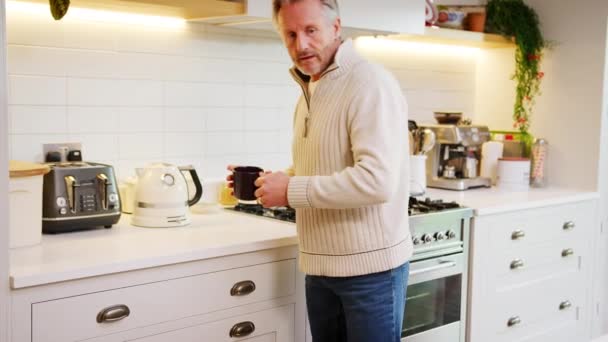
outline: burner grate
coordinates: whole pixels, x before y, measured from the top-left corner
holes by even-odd
[[[414,197],[410,197],[409,199],[408,214],[412,215],[415,214],[437,212],[451,209],[460,208],[459,204],[455,202],[445,202],[442,200],[432,200],[428,197],[423,200],[420,200]]]

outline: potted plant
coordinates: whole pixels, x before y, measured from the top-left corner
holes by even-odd
[[[524,141],[528,147],[532,138],[528,132],[530,125],[530,119],[535,101],[535,96],[540,94],[540,84],[545,74],[540,69],[540,65],[543,55],[543,51],[547,44],[540,29],[540,23],[537,13],[522,0],[488,0],[487,9],[486,32],[499,34],[513,40],[516,46],[515,55],[515,73],[512,78],[516,81],[516,95],[513,114],[514,128],[520,131],[529,141]]]
[[[67,12],[70,4],[70,0],[49,0],[50,7],[51,13],[54,19],[56,20],[60,20]]]

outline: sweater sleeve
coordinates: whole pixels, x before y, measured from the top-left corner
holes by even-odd
[[[407,154],[407,106],[396,81],[385,71],[380,73],[381,77],[375,76],[376,81],[368,82],[354,96],[348,110],[348,132],[351,143],[354,165],[334,174],[326,176],[295,176],[291,178],[288,188],[288,203],[295,208],[304,208],[308,207],[330,209],[356,208],[386,203],[397,189],[402,168],[403,154]]]

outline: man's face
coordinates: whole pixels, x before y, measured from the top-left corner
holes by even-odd
[[[305,74],[313,77],[313,80],[317,80],[322,72],[329,66],[340,44],[340,20],[336,19],[332,22],[326,17],[322,3],[318,0],[303,0],[282,7],[278,14],[278,22],[279,32],[287,48],[291,58],[298,69]]]

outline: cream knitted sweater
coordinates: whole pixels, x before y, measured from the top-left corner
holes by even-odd
[[[300,269],[307,274],[339,277],[361,275],[384,271],[401,265],[411,257],[413,248],[408,225],[409,176],[407,106],[396,80],[382,67],[369,63],[357,54],[351,40],[346,40],[339,48],[334,61],[322,75],[312,96],[308,92],[308,78],[293,67],[291,74],[303,89],[303,95],[298,102],[294,119],[293,164],[288,190],[288,202],[296,211],[300,256]]]

